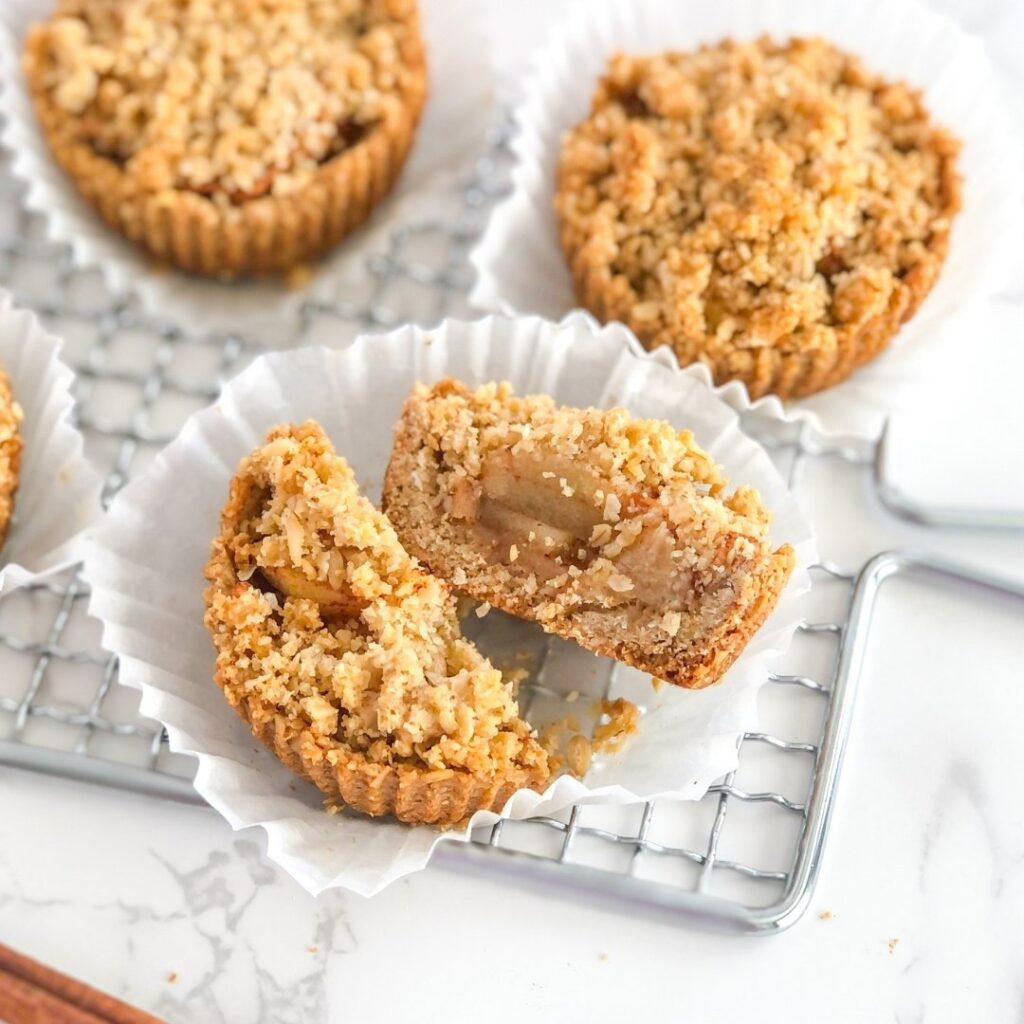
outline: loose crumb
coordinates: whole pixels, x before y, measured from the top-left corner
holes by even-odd
[[[598,960],[605,962],[609,960],[609,954],[606,952],[601,952],[598,956]]]
[[[491,610],[492,606],[487,602],[483,602],[476,608],[475,613],[478,618],[484,618]]]
[[[581,778],[585,775],[590,763],[593,751],[591,743],[585,736],[577,734],[570,739],[567,746],[566,756],[570,770],[577,778]]]
[[[831,911],[827,910],[823,910],[818,916],[820,920],[824,921],[828,921],[833,919],[833,915]]]
[[[899,942],[899,938],[890,938],[887,944],[889,953],[892,954],[895,952],[895,949]]]
[[[602,700],[601,705],[602,719],[607,719],[596,726],[593,736],[595,750],[612,753],[619,750],[627,737],[637,732],[639,717],[639,710],[635,704],[623,698],[618,698],[614,701]]]
[[[178,973],[174,971],[169,971],[166,976],[166,980],[170,983],[175,983],[178,978]]]

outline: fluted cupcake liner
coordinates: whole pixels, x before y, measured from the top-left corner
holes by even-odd
[[[82,532],[97,520],[100,514],[100,478],[84,456],[82,436],[70,420],[74,404],[71,389],[73,374],[60,360],[61,341],[44,330],[33,313],[14,307],[9,296],[0,295],[0,368],[9,377],[13,398],[24,414],[19,430],[23,441],[12,521],[0,552],[0,595],[74,565],[82,556]]]
[[[471,384],[508,379],[519,393],[548,393],[561,403],[602,406],[623,405],[637,415],[660,418],[694,430],[697,439],[724,467],[731,480],[757,486],[773,517],[772,542],[793,544],[799,562],[774,611],[719,685],[692,693],[668,685],[654,691],[647,676],[553,638],[527,719],[534,725],[571,715],[584,716],[591,699],[609,693],[635,701],[644,710],[638,732],[617,752],[598,755],[582,780],[562,775],[544,791],[489,794],[507,819],[555,813],[576,802],[627,803],[659,795],[698,800],[713,781],[736,766],[738,737],[755,726],[757,693],[767,678],[767,661],[786,648],[802,615],[802,596],[811,586],[806,568],[816,557],[812,531],[765,451],[741,431],[734,402],[766,430],[791,428],[776,407],[752,413],[735,388],[714,389],[703,366],[681,371],[663,355],[646,353],[622,326],[602,327],[579,313],[558,324],[535,318],[446,321],[434,331],[406,327],[385,335],[361,337],[341,351],[312,348],[263,356],[227,385],[218,403],[188,420],[179,436],[118,495],[90,543],[85,573],[93,589],[91,610],[103,623],[105,645],[121,657],[121,681],[142,691],[141,712],[165,725],[173,749],[194,754],[198,760],[197,790],[237,828],[259,825],[268,833],[268,853],[312,893],[337,885],[368,895],[425,864],[442,832],[352,814],[326,815],[319,790],[301,782],[256,740],[213,683],[214,647],[203,626],[203,570],[235,467],[276,422],[318,419],[370,498],[377,499],[403,401],[415,383],[456,376]],[[534,628],[492,613],[482,620],[470,619],[487,654],[487,640],[511,625],[535,635]],[[286,736],[261,737],[305,774],[310,772]],[[400,779],[383,779],[379,805],[422,794],[400,792]],[[496,813],[482,812],[444,837],[465,840],[470,828],[498,820]],[[370,784],[356,773],[324,780],[328,788]],[[480,796],[466,791],[451,798],[475,800]],[[582,695],[578,702],[564,699],[574,689]]]

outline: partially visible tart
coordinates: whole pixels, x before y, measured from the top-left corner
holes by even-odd
[[[359,225],[393,185],[408,153],[426,93],[426,68],[416,0],[59,0],[54,14],[28,32],[24,61],[29,87],[44,133],[56,157],[82,194],[111,225],[159,260],[191,272],[225,277],[285,272],[319,256]]]
[[[393,815],[402,821],[451,825],[480,809],[498,811],[518,788],[542,789],[550,775],[547,755],[518,713],[511,685],[460,633],[454,597],[446,583],[425,573],[401,545],[386,518],[361,495],[351,470],[315,422],[279,427],[239,465],[206,570],[206,624],[217,648],[216,683],[252,730],[288,767],[316,784],[330,799],[369,815]]]
[[[703,361],[719,382],[742,380],[754,398],[767,393],[796,398],[831,386],[880,353],[929,292],[941,271],[960,198],[956,138],[933,122],[918,90],[869,71],[858,58],[816,37],[776,42],[766,37],[746,44],[727,40],[689,52],[613,56],[598,85],[587,117],[568,132],[561,147],[555,203],[560,236],[579,302],[603,321],[622,320],[647,347],[669,346],[682,364]]]
[[[24,414],[14,397],[9,377],[0,370],[0,545],[5,540],[13,513],[15,496],[18,486],[23,443],[19,430]]]
[[[744,486],[729,492],[722,471],[691,437],[663,422],[634,419],[623,409],[600,410],[559,407],[547,396],[516,397],[507,384],[487,384],[474,391],[450,378],[430,388],[418,386],[405,403],[384,485],[383,506],[403,545],[431,570],[467,594],[517,616],[537,621],[544,629],[683,687],[698,688],[717,683],[773,608],[794,564],[794,554],[788,544],[775,549],[769,539],[769,516],[756,492]]]

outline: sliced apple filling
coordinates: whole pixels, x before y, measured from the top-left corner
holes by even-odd
[[[289,566],[265,566],[260,570],[263,577],[272,588],[286,597],[306,599],[314,602],[319,605],[321,617],[328,619],[357,617],[367,604],[365,600],[358,598],[351,590],[343,586],[333,586],[328,582],[308,579],[302,571]]]

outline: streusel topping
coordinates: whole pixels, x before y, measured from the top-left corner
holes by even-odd
[[[354,754],[375,765],[416,764],[431,770],[462,769],[484,777],[530,768],[546,771],[546,756],[519,715],[510,683],[460,634],[454,598],[445,583],[425,573],[403,549],[386,518],[361,495],[349,465],[336,454],[317,423],[278,428],[240,465],[208,571],[207,622],[218,649],[218,677],[231,703],[245,703],[251,713],[300,723],[323,749],[328,763],[348,763]]]
[[[421,68],[407,68],[399,55],[409,33],[418,33],[415,0],[60,0],[54,17],[29,31],[25,60],[60,108],[76,119],[82,138],[99,153],[124,166],[145,190],[182,189],[210,196],[222,203],[239,203],[265,194],[284,195],[304,186],[318,168],[400,109],[406,90],[419,87]]]
[[[917,90],[871,73],[854,57],[819,39],[794,39],[780,44],[764,38],[752,43],[723,42],[686,53],[613,57],[594,97],[590,115],[566,135],[559,165],[556,203],[565,248],[578,279],[597,275],[612,313],[628,322],[648,345],[671,344],[683,359],[706,358],[717,370],[728,368],[730,353],[770,346],[786,351],[833,349],[883,311],[900,305],[905,316],[938,275],[959,193],[955,171],[956,139],[932,123]]]

